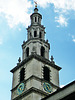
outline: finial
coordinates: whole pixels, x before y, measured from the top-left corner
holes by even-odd
[[[45,41],[48,43],[48,40]]]
[[[19,56],[18,62],[20,63],[21,62],[21,58]]]
[[[24,45],[25,41],[25,39],[23,42]]]
[[[54,64],[56,63],[53,61],[54,59],[52,55],[51,57],[51,63]]]
[[[35,5],[35,8],[37,8],[37,3],[38,2],[34,1]]]

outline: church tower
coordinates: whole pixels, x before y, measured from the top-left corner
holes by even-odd
[[[14,67],[11,71],[13,74],[12,88],[11,93],[11,100],[40,100],[45,97],[57,90],[59,87],[59,71],[61,68],[55,64],[53,60],[53,56],[51,56],[51,60],[49,60],[49,56],[50,44],[49,44],[47,39],[45,42],[45,36],[46,32],[45,31],[45,27],[42,25],[41,24],[42,16],[38,11],[37,7],[35,7],[34,12],[30,17],[31,19],[31,24],[27,29],[27,41],[24,41],[22,45],[22,52],[23,50],[22,57],[22,62],[20,58],[19,57],[19,62],[16,67]]]

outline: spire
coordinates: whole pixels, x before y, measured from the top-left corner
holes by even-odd
[[[31,19],[31,25],[27,28],[28,32],[27,35],[28,33],[27,37],[28,36],[27,38],[28,40],[34,38],[39,38],[44,40],[45,34],[45,27],[42,25],[41,24],[42,16],[39,12],[38,14],[37,2],[33,1],[35,2],[34,14],[33,12],[30,17]]]

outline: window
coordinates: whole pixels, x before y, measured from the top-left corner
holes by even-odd
[[[38,23],[39,21],[39,16],[38,18]]]
[[[24,80],[25,72],[25,68],[22,68],[20,72],[20,82]]]
[[[34,37],[37,37],[37,31],[34,31]]]
[[[41,56],[44,57],[45,57],[45,49],[42,45],[41,50]]]
[[[26,57],[30,56],[29,55],[29,47],[27,47],[26,50]]]
[[[48,67],[44,67],[44,74],[43,72],[44,76],[44,80],[49,81],[50,81],[50,71]]]
[[[42,38],[42,33],[40,31],[39,35],[39,38]]]
[[[35,22],[37,22],[37,18],[35,16]]]

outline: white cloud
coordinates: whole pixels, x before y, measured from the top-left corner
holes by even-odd
[[[44,8],[46,8],[48,5],[49,4],[51,3],[51,0],[36,0],[38,5]]]
[[[21,31],[21,28],[19,28],[19,31]]]
[[[31,9],[32,11],[31,7],[32,7],[31,1],[25,0],[0,0],[0,15],[4,15],[7,20],[8,24],[11,28],[14,27],[16,26],[14,25],[23,24],[26,28],[30,23],[30,19]],[[54,5],[54,10],[57,14],[58,13],[59,16],[56,16],[56,22],[57,22],[61,25],[67,26],[67,21],[65,17],[65,16],[61,16],[61,14],[63,15],[64,12],[67,12],[65,13],[66,15],[69,10],[74,10],[75,12],[75,0],[62,0],[64,1],[58,0],[34,0],[37,1],[38,5],[44,8],[48,7],[51,3],[52,4]],[[59,25],[58,26],[59,28]]]
[[[71,36],[72,42],[74,42],[75,44],[75,35],[73,35],[69,33],[70,34],[68,34],[70,38]]]
[[[72,40],[75,44],[75,35],[72,35]]]
[[[39,1],[41,0],[36,0],[38,4],[39,5],[45,8],[46,6],[47,8],[47,5],[51,3],[54,4],[55,8],[58,9],[71,10],[75,10],[75,0],[62,0],[64,1],[58,0],[43,0]]]
[[[63,15],[58,16],[60,17],[55,17],[55,21],[59,23],[59,26],[56,27],[64,26],[67,26],[68,25],[67,20]]]
[[[32,6],[30,1],[26,0],[0,0],[0,15],[2,15],[3,14],[7,20],[8,22],[8,24],[11,28],[15,26],[16,25],[20,24],[20,23],[24,25],[24,26],[28,26],[30,22],[30,13],[27,12],[32,10],[29,10]]]
[[[0,39],[0,45],[4,44],[3,43],[3,41],[1,37]]]
[[[75,42],[75,39],[71,40],[74,42]]]
[[[56,26],[58,27],[63,26],[67,26],[68,24],[68,22],[66,21],[68,21],[66,17],[64,15],[70,14],[69,13],[70,9],[71,10],[75,11],[75,0],[61,0],[63,1],[59,0],[40,0],[42,1],[38,0],[37,0],[38,4],[39,5],[44,8],[46,8],[48,5],[53,4],[54,6],[54,12],[58,14],[60,16],[56,16],[56,17],[55,21],[59,23],[57,24],[61,24]],[[62,13],[62,17],[61,15]]]

